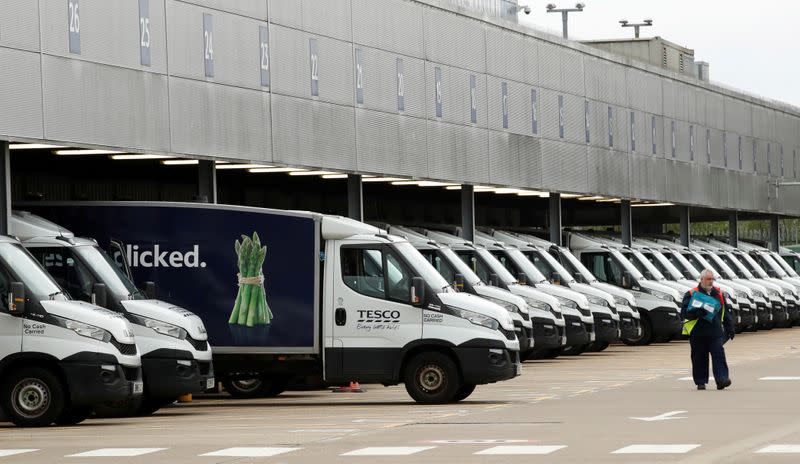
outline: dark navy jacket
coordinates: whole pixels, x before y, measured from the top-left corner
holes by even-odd
[[[689,303],[691,299],[691,290],[684,295],[681,307],[681,312],[683,319],[688,320],[699,319],[692,331],[691,336],[708,337],[722,337],[729,333],[733,333],[735,328],[734,315],[727,311],[723,322],[722,317],[722,310],[717,313],[712,321],[708,321],[701,317],[704,311],[703,309],[699,309],[689,308]],[[711,292],[706,292],[698,285],[694,291],[701,291],[718,300],[722,304],[722,308],[726,311],[724,300],[718,287],[712,287]]]

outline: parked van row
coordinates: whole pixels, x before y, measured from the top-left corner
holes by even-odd
[[[739,330],[767,329],[799,322],[797,293],[800,281],[787,250],[785,260],[766,250],[747,244],[735,249],[720,241],[698,238],[686,249],[668,235],[637,237],[629,247],[611,233],[566,231],[564,247],[545,240],[536,230],[477,229],[473,242],[463,238],[459,227],[361,223],[347,218],[308,212],[190,203],[113,202],[37,203],[22,205],[38,214],[16,212],[14,228],[40,270],[50,272],[48,279],[72,296],[111,310],[135,333],[143,371],[143,395],[121,398],[94,409],[117,407],[127,413],[148,413],[174,399],[179,390],[206,389],[219,380],[234,397],[274,396],[302,380],[306,386],[337,386],[357,382],[404,385],[413,400],[425,404],[462,401],[479,386],[520,376],[522,361],[603,350],[618,341],[635,346],[682,337],[681,298],[696,285],[702,269],[713,269]],[[156,286],[171,304],[152,299]]]

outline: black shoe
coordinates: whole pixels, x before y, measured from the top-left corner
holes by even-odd
[[[706,385],[704,384],[700,384],[702,385],[697,385],[697,390],[706,390]]]
[[[723,381],[717,383],[717,388],[718,390],[722,390],[730,386],[731,386],[732,382],[730,379],[727,379]]]

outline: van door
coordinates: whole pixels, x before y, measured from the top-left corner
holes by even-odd
[[[0,268],[0,359],[22,350],[22,337],[23,317],[9,314],[9,296],[11,287],[10,285],[12,280],[9,275],[4,269]]]
[[[372,381],[378,382],[393,380],[406,345],[422,337],[422,308],[414,307],[410,304],[413,274],[403,260],[389,246],[382,244],[353,244],[346,242],[337,242],[336,253],[339,273],[333,279],[333,335],[335,347],[341,347],[342,356],[332,359],[341,359],[343,380]]]

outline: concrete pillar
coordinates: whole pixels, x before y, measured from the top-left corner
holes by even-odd
[[[461,216],[462,238],[469,241],[474,241],[475,235],[475,214],[474,191],[474,187],[471,185],[462,185],[461,192]]]
[[[780,248],[779,220],[779,215],[774,215],[770,217],[770,228],[769,226],[770,234],[770,246],[773,251],[779,252]]]
[[[9,143],[5,141],[0,141],[0,235],[7,235],[9,232],[9,227],[11,208],[11,179],[10,158]]]
[[[198,187],[197,200],[206,203],[217,203],[217,186],[215,161],[211,160],[200,160],[198,164]]]
[[[548,217],[550,241],[559,246],[562,246],[562,228],[561,205],[561,198],[559,193],[550,193],[549,200]]]
[[[691,238],[690,233],[690,211],[688,206],[679,206],[680,212],[680,241],[681,245],[685,246],[689,246]]]
[[[630,246],[632,243],[632,209],[630,200],[622,200],[620,205],[621,221],[621,239],[623,244]]]
[[[348,217],[359,221],[363,221],[363,187],[361,175],[355,174],[349,174],[347,178],[347,213]]]
[[[729,236],[729,244],[734,247],[738,247],[738,213],[732,212],[729,216],[729,232],[728,230]]]

